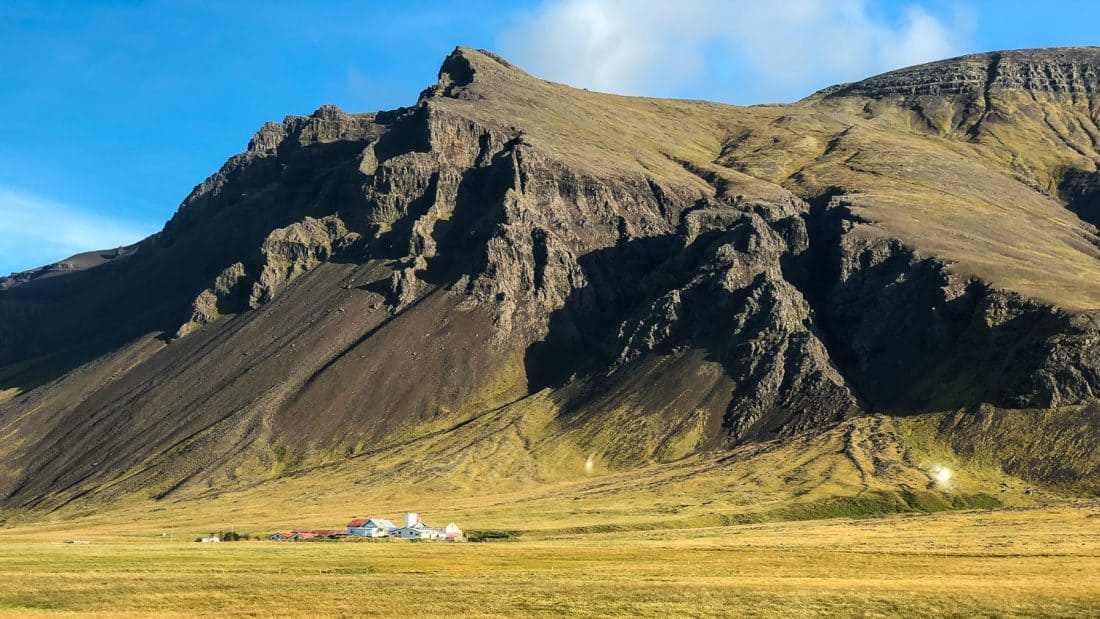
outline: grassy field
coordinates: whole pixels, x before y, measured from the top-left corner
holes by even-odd
[[[1100,607],[1100,502],[1087,484],[1041,485],[1029,480],[1056,456],[1063,469],[1093,479],[1097,456],[1060,428],[1090,411],[984,412],[970,429],[952,414],[911,419],[876,417],[848,421],[822,434],[624,469],[610,468],[597,459],[586,473],[586,455],[562,443],[540,441],[531,410],[505,410],[453,431],[407,442],[368,458],[353,458],[254,484],[196,490],[160,499],[137,495],[111,503],[75,502],[51,513],[0,513],[0,614],[309,616],[371,615],[386,616],[730,616],[1096,616]],[[455,521],[475,537],[500,536],[492,541],[459,544],[396,542],[282,542],[193,543],[195,536],[228,529],[259,536],[294,528],[342,528],[353,515],[395,517],[404,510],[419,510],[432,525]],[[1032,451],[995,452],[976,439],[957,449],[941,436],[1012,434],[1019,414],[1046,440]],[[949,482],[935,478],[943,467],[953,471]]]
[[[108,616],[155,614],[189,616],[349,615],[602,616],[810,616],[833,615],[882,616],[1096,616],[1100,603],[1100,504],[1074,506],[888,517],[880,519],[773,523],[724,527],[539,537],[488,543],[333,542],[325,543],[239,542],[216,545],[154,539],[76,545],[51,543],[9,530],[0,543],[0,614],[69,613]]]

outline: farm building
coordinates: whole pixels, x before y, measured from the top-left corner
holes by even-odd
[[[404,527],[398,527],[390,520],[379,518],[355,518],[347,524],[346,531],[323,529],[302,529],[285,532],[275,532],[267,538],[274,541],[288,541],[330,539],[349,537],[359,537],[376,538],[393,537],[401,539],[436,540],[460,541],[464,539],[463,531],[453,522],[444,527],[431,527],[421,521],[418,513],[411,512],[405,514]]]
[[[363,537],[385,537],[398,527],[392,521],[378,518],[357,518],[348,523],[347,528],[347,533],[350,536]]]
[[[452,522],[444,527],[432,527],[425,524],[421,521],[418,513],[407,513],[405,517],[405,526],[390,532],[391,536],[404,539],[443,540],[458,541],[463,539],[463,531]]]

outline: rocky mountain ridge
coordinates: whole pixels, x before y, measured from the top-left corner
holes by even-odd
[[[1094,95],[1100,78],[1097,73],[1096,60],[1100,47],[1058,48],[1035,50],[1015,50],[971,55],[929,63],[895,71],[831,89],[826,93],[831,97],[854,96],[883,97],[895,95],[975,95],[996,89],[1048,93]]]

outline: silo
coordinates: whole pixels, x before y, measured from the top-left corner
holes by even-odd
[[[405,514],[405,527],[408,528],[414,526],[420,522],[419,514],[414,512],[409,512]]]

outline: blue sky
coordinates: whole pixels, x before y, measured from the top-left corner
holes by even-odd
[[[0,8],[0,114],[5,120],[0,139],[0,274],[53,262],[76,252],[130,243],[158,230],[190,190],[246,144],[261,123],[333,103],[350,111],[371,111],[411,104],[421,89],[434,81],[440,60],[457,44],[492,49],[539,76],[595,89],[632,94],[701,98],[742,104],[796,99],[824,86],[939,57],[995,49],[1100,43],[1100,2],[781,0],[533,0],[514,2],[66,2],[5,0]]]

